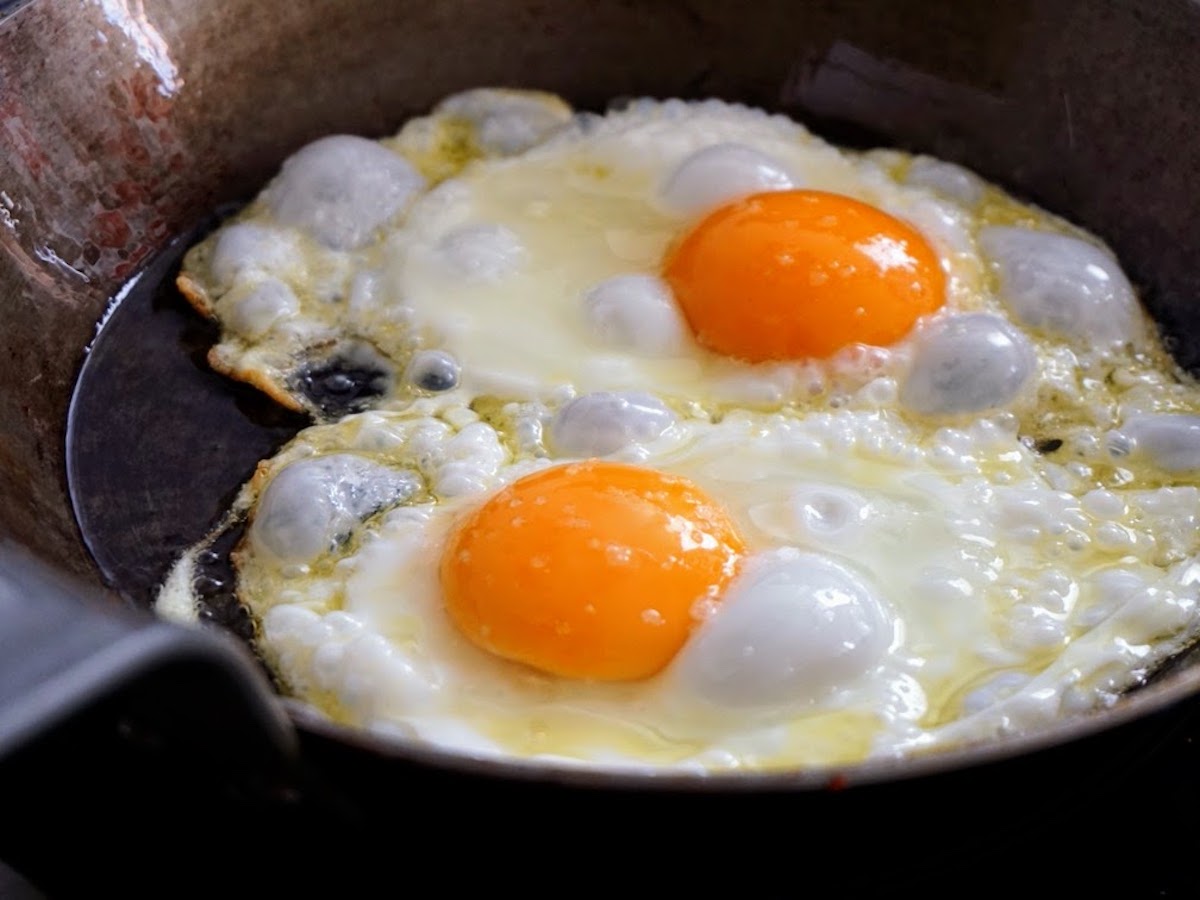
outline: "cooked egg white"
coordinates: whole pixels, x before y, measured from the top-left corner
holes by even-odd
[[[180,282],[195,304],[222,323],[222,339],[212,350],[213,365],[323,419],[336,414],[305,394],[306,372],[374,372],[372,406],[404,405],[416,395],[455,387],[517,399],[549,400],[559,393],[646,389],[713,409],[822,405],[860,387],[881,368],[918,370],[913,382],[928,385],[937,360],[956,353],[952,385],[965,374],[986,387],[998,373],[1003,383],[974,398],[901,394],[918,412],[948,416],[1004,406],[1022,415],[1025,432],[1040,436],[1048,419],[1064,433],[1077,424],[1111,428],[1119,424],[1120,410],[1097,399],[1122,372],[1153,382],[1158,413],[1192,408],[1115,258],[1093,238],[948,163],[884,150],[860,155],[839,150],[784,117],[720,102],[638,101],[608,116],[575,115],[549,94],[474,90],[451,98],[380,145],[351,136],[325,139],[299,152],[254,204],[190,253]],[[699,342],[664,274],[664,257],[716,206],[746,194],[814,190],[863,201],[918,230],[945,278],[944,305],[916,318],[909,332],[883,346],[848,336],[843,346],[822,358],[768,359],[751,364]],[[1019,327],[1002,348],[990,338],[1006,327],[993,318],[945,327],[939,320],[966,312],[997,317]],[[441,361],[435,375],[413,361],[436,353]],[[887,237],[870,251],[885,266]]]
[[[299,150],[254,204],[188,254],[180,287],[223,328],[212,364],[323,420],[262,465],[231,513],[250,522],[235,556],[239,596],[258,622],[258,646],[288,692],[341,722],[474,755],[550,759],[599,767],[796,768],[916,753],[1044,726],[1062,716],[1109,703],[1198,635],[1200,393],[1169,359],[1114,256],[1096,238],[947,162],[885,150],[854,154],[829,145],[789,119],[722,102],[638,101],[603,116],[575,113],[549,94],[483,90],[454,96],[382,143],[336,135]],[[304,392],[308,372],[374,372],[372,410],[340,417]],[[164,586],[159,609],[185,617],[196,609],[189,587],[196,547]]]
[[[844,763],[1043,725],[1070,710],[1108,701],[1195,632],[1198,492],[1193,486],[1070,494],[1051,483],[1068,477],[1018,441],[1013,417],[1002,414],[922,437],[897,415],[858,398],[850,408],[812,415],[732,413],[718,422],[688,416],[636,396],[587,395],[557,409],[511,403],[483,418],[459,397],[422,401],[404,412],[370,412],[309,430],[261,470],[240,501],[253,515],[237,559],[240,591],[261,623],[260,647],[289,690],[349,725],[410,735],[463,753],[560,759],[616,767],[761,768]],[[687,477],[727,513],[746,541],[737,574],[719,597],[696,597],[691,635],[670,664],[649,678],[613,682],[557,677],[483,651],[446,616],[438,560],[464,516],[529,474],[578,463],[549,456],[546,440],[554,432],[581,453]],[[512,565],[535,565],[550,547],[549,534],[520,529],[522,510],[513,504]],[[605,586],[579,585],[580,603]],[[657,596],[647,595],[644,615],[654,617]]]

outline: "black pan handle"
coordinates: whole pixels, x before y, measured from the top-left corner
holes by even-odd
[[[171,624],[144,612],[114,608],[114,603],[54,572],[17,545],[0,540],[0,761],[87,710],[124,693],[140,695],[130,701],[140,717],[137,728],[192,748],[192,755],[235,753],[243,762],[249,757],[290,759],[296,752],[296,734],[261,670],[242,646],[214,631]]]
[[[245,646],[213,628],[177,625],[111,601],[100,592],[66,579],[10,541],[0,538],[0,847],[0,876],[7,865],[48,897],[91,896],[107,886],[126,896],[160,896],[166,883],[190,896],[219,896],[246,888],[244,867],[229,864],[269,837],[297,847],[317,835],[358,828],[360,813],[304,759],[298,735],[263,671]],[[274,889],[279,867],[266,866]]]

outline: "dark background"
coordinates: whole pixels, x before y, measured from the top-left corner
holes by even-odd
[[[305,737],[302,767],[242,749],[253,745],[224,709],[191,709],[190,721],[213,715],[201,732],[147,716],[165,697],[134,694],[117,697],[0,765],[0,857],[48,897],[137,896],[309,896],[328,887],[336,897],[468,892],[556,897],[617,896],[862,897],[1178,897],[1200,897],[1195,811],[1200,797],[1200,703],[1191,703],[1074,744],[982,767],[909,781],[805,793],[606,791],[490,779],[431,767],[397,765],[313,736]],[[0,876],[0,897],[25,900],[37,894]]]

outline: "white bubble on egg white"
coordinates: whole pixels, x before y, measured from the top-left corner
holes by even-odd
[[[952,297],[957,290],[975,291],[974,281],[970,280],[964,285],[959,285],[960,274],[967,266],[973,270],[977,256],[972,235],[973,215],[955,204],[936,197],[912,197],[904,204],[891,212],[910,223],[935,247],[950,278],[947,289]],[[948,256],[955,260],[954,266],[949,264]]]
[[[628,274],[611,277],[597,284],[584,295],[583,304],[586,320],[595,334],[608,345],[648,355],[669,355],[677,353],[687,344],[687,327],[669,286],[659,277],[637,274]]]
[[[1017,672],[1003,672],[992,677],[966,695],[963,701],[963,715],[976,714],[996,705],[1012,696],[1029,684],[1032,676]]]
[[[1015,604],[1008,612],[1006,618],[1009,629],[1006,645],[1017,650],[1025,655],[1031,655],[1041,650],[1049,651],[1061,648],[1067,639],[1066,625],[1060,617],[1036,602]]]
[[[1120,494],[1106,489],[1097,489],[1088,492],[1081,497],[1081,508],[1092,517],[1101,520],[1115,520],[1123,517],[1128,512],[1127,504]]]
[[[846,566],[828,557],[787,547],[748,560],[744,571],[733,581],[715,612],[699,627],[675,662],[675,675],[693,691],[711,703],[739,707],[812,702],[834,688],[847,687],[881,662],[895,639],[892,615],[880,591]]]
[[[281,665],[290,675],[317,690],[337,693],[342,703],[365,719],[390,705],[415,710],[424,708],[440,689],[441,681],[436,672],[400,652],[385,638],[372,632],[356,617],[341,611],[320,614],[299,605],[282,603],[265,612],[262,623],[264,644],[279,656]]]
[[[1132,662],[1141,664],[1133,668],[1133,673],[1144,672],[1153,660],[1144,659],[1148,654],[1137,644],[1154,645],[1154,652],[1160,660],[1172,652],[1172,642],[1177,649],[1183,638],[1183,630],[1195,622],[1197,603],[1194,589],[1178,590],[1164,580],[1158,585],[1152,586],[1142,593],[1133,595],[1115,616],[1118,627],[1124,631],[1120,638],[1122,650],[1133,656]],[[1132,680],[1126,676],[1123,686]]]
[[[749,510],[751,521],[764,532],[782,538],[794,537],[819,547],[834,548],[852,547],[864,538],[866,525],[877,513],[870,501],[860,493],[851,489],[822,483],[813,482],[798,484],[785,499],[757,505]]]
[[[1115,259],[1099,247],[1085,241],[1059,234],[1019,227],[993,226],[980,230],[979,243],[999,276],[1001,299],[1021,323],[1067,339],[1103,343],[1138,341],[1143,335],[1138,302],[1132,287]]]
[[[573,110],[564,101],[553,95],[530,91],[513,91],[501,89],[481,88],[462,92],[444,99],[435,109],[435,116],[466,120],[475,126],[477,143],[488,153],[505,156],[520,153],[542,143],[573,120]]]
[[[419,390],[435,393],[451,390],[458,385],[462,368],[455,357],[443,350],[422,350],[414,353],[405,369],[404,379]]]
[[[1179,485],[1136,494],[1130,504],[1130,513],[1145,520],[1148,516],[1155,521],[1151,534],[1155,550],[1164,557],[1171,558],[1192,557],[1196,554],[1195,538],[1200,532],[1200,487],[1193,485]],[[1193,584],[1200,580],[1195,571],[1190,574],[1186,583]]]
[[[1047,490],[1039,486],[1022,487],[1016,486],[996,491],[991,501],[994,505],[993,519],[1009,539],[1019,542],[1034,543],[1045,537],[1058,538],[1072,530],[1085,531],[1089,529],[1089,520],[1081,507],[1079,499],[1068,492]]]
[[[643,444],[655,440],[674,424],[676,418],[673,412],[656,398],[642,392],[596,392],[576,398],[561,408],[551,421],[549,433],[553,446],[562,453],[577,456],[607,456],[632,444]]]
[[[520,266],[525,254],[525,249],[521,241],[513,231],[502,225],[488,224],[472,224],[454,230],[444,235],[437,244],[436,252],[443,265],[452,274],[469,282],[495,282],[516,271]]]
[[[965,314],[945,317],[933,323],[919,334],[915,341],[912,364],[900,388],[900,400],[909,409],[928,415],[948,415],[985,411],[1003,406],[1015,399],[1036,368],[1036,356],[1028,338],[1004,319],[988,314]]]
[[[328,248],[338,250],[353,250],[365,244],[376,229],[394,216],[426,185],[424,179],[411,164],[374,141],[350,135],[336,135],[320,139],[300,149],[286,160],[279,175],[263,194],[276,222],[306,231]]]
[[[395,352],[395,342],[405,342],[403,337],[391,337],[396,331],[405,336],[411,334],[414,316],[412,308],[400,301],[385,275],[377,270],[366,269],[355,273],[345,294],[344,315],[344,324],[347,330],[361,334],[371,334],[379,346],[390,355]]]
[[[510,435],[514,443],[514,454],[515,458],[540,459],[547,457],[546,442],[546,434],[551,416],[549,408],[546,404],[539,402],[507,403],[503,410],[511,423]],[[570,401],[571,394],[557,398],[556,405]]]
[[[973,208],[982,200],[984,193],[984,183],[978,176],[966,169],[953,163],[926,156],[917,156],[912,162],[904,179],[907,184],[931,189],[948,197],[968,208]]]
[[[342,453],[305,459],[291,463],[273,477],[259,499],[249,531],[249,539],[255,550],[265,553],[282,563],[307,564],[333,549],[365,518],[382,508],[412,498],[421,487],[421,479],[412,470],[391,468],[357,455]]]
[[[245,338],[256,339],[267,333],[277,322],[295,315],[299,308],[299,301],[288,285],[274,278],[269,278],[250,285],[240,285],[224,295],[218,303],[218,307],[232,331]]]
[[[670,175],[660,191],[660,203],[668,211],[684,215],[702,214],[728,201],[760,192],[786,190],[797,186],[796,181],[780,161],[748,146],[734,143],[720,143],[700,150],[687,157]]]
[[[1192,414],[1165,414],[1143,414],[1130,417],[1121,427],[1108,435],[1107,443],[1111,454],[1118,458],[1137,455],[1163,471],[1171,473],[1181,473],[1200,470],[1200,416]]]
[[[440,497],[452,497],[480,493],[491,487],[501,466],[509,462],[509,455],[494,428],[483,422],[475,422],[465,426],[447,440],[443,436],[441,444],[420,455],[422,472],[426,474],[435,493]]]
[[[231,286],[244,274],[258,272],[274,275],[290,273],[300,276],[304,274],[306,262],[295,234],[254,223],[246,222],[230,225],[223,229],[214,244],[210,261],[210,270],[217,285]]]

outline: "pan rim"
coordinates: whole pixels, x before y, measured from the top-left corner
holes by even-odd
[[[818,793],[910,781],[983,768],[993,764],[1021,760],[1112,732],[1169,710],[1200,693],[1200,667],[1192,667],[1120,695],[1113,704],[1066,716],[1042,727],[913,754],[869,758],[856,763],[771,769],[709,770],[648,766],[615,766],[582,761],[477,754],[398,735],[392,736],[334,722],[305,701],[277,694],[287,714],[298,729],[387,760],[435,768],[453,773],[520,782],[551,783],[570,788],[670,792],[748,794],[777,792]]]

